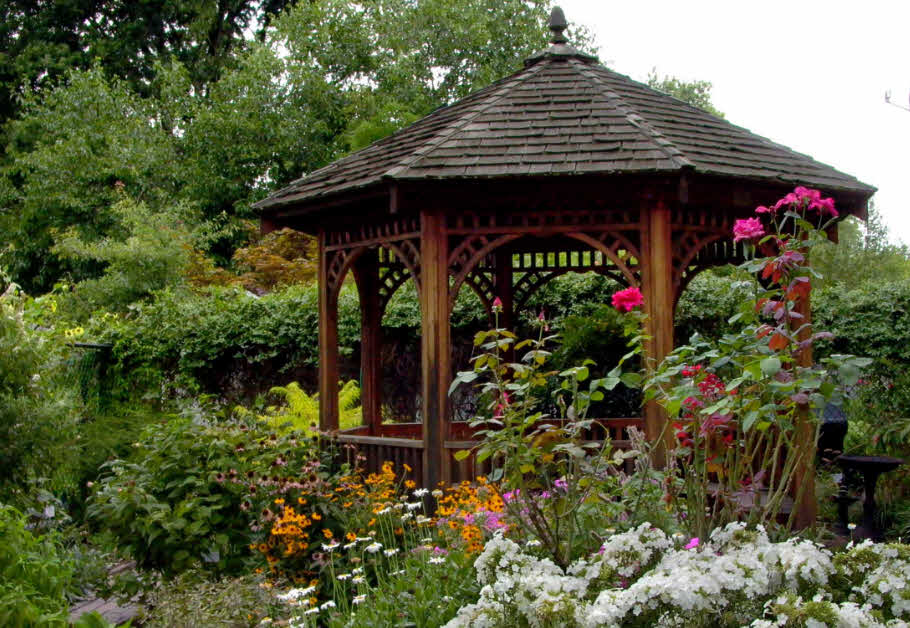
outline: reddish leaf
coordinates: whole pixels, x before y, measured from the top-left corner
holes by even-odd
[[[784,349],[788,344],[788,340],[786,336],[778,332],[776,332],[772,337],[769,343],[769,346],[772,350],[777,351]]]

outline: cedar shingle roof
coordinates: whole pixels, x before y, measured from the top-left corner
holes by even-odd
[[[558,28],[552,46],[529,59],[522,70],[433,113],[386,138],[299,179],[257,204],[260,209],[276,208],[354,192],[388,181],[448,180],[549,175],[678,173],[683,171],[773,183],[809,185],[829,192],[844,191],[870,196],[875,189],[846,174],[597,64],[595,59],[567,46]]]

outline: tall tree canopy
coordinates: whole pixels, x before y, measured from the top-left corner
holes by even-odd
[[[61,30],[88,38],[78,47],[80,56],[100,52],[88,68],[72,62],[59,84],[49,89],[46,76],[23,92],[20,115],[8,124],[7,161],[0,179],[0,224],[10,235],[10,245],[0,253],[0,260],[20,283],[33,290],[45,290],[66,273],[76,280],[91,278],[105,269],[96,258],[60,257],[52,247],[63,235],[91,242],[122,231],[119,214],[111,209],[125,194],[153,212],[174,212],[191,225],[194,245],[226,261],[246,234],[240,220],[252,217],[249,205],[277,187],[519,68],[523,59],[546,45],[547,0],[373,0],[356,4],[339,0],[294,3],[266,23],[264,15],[285,3],[222,2],[214,15],[210,2],[97,3],[88,8],[73,0],[77,10],[80,26]],[[5,13],[10,22],[44,18],[53,13],[29,13],[24,2]],[[585,45],[591,40],[583,31],[574,36]]]
[[[712,83],[704,80],[684,81],[669,75],[662,77],[658,75],[655,67],[649,74],[647,82],[648,86],[661,91],[721,118],[726,116],[714,106],[711,97]]]
[[[251,32],[256,29],[263,37],[271,16],[281,11],[290,0],[148,0],[134,1],[112,0],[56,0],[52,2],[36,2],[32,0],[6,0],[0,8],[0,126],[19,111],[18,97],[24,91],[50,88],[72,68],[84,69],[99,62],[108,75],[123,78],[136,90],[145,91],[155,76],[155,63],[174,60],[186,66],[197,90],[203,90],[219,78],[223,69],[231,66],[238,50],[245,48]]]

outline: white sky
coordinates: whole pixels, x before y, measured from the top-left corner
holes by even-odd
[[[888,225],[892,240],[910,243],[910,112],[885,103],[884,92],[890,89],[893,102],[910,107],[910,3],[906,0],[767,0],[748,2],[732,0],[690,0],[686,2],[661,0],[557,0],[569,21],[587,25],[595,36],[601,61],[614,70],[644,82],[650,69],[685,80],[706,80],[713,83],[712,101],[730,122],[809,155],[878,188],[874,201]]]

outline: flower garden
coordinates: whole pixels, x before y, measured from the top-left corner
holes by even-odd
[[[724,121],[711,101],[711,83],[651,74],[643,84],[599,64],[593,29],[570,21],[548,0],[385,0],[381,2],[237,0],[229,3],[15,2],[0,14],[0,131],[0,627],[402,627],[900,627],[910,623],[910,250],[887,231],[868,184]]]
[[[312,400],[295,385],[281,390],[291,405],[218,409],[198,403],[167,419],[148,422],[139,439],[110,454],[84,488],[82,524],[75,523],[52,491],[44,491],[40,508],[4,506],[0,514],[0,573],[3,577],[0,623],[11,626],[68,625],[65,600],[75,589],[140,602],[144,609],[133,619],[138,625],[435,626],[906,626],[910,620],[910,549],[894,531],[884,543],[854,538],[856,525],[838,535],[832,508],[835,467],[816,460],[811,444],[818,438],[823,408],[860,396],[869,358],[825,351],[814,365],[801,358],[816,344],[830,341],[831,334],[805,321],[801,305],[819,276],[810,263],[837,211],[815,190],[801,188],[736,224],[732,236],[751,251],[740,276],[749,296],[731,320],[729,332],[713,337],[694,335],[659,364],[647,361],[643,294],[635,287],[613,292],[610,302],[625,342],[625,354],[603,369],[590,359],[553,368],[562,341],[543,312],[529,323],[536,334],[524,341],[500,326],[475,334],[471,369],[458,374],[451,388],[470,387],[478,395],[477,446],[461,455],[491,462],[491,473],[453,486],[417,487],[410,467],[385,463],[377,473],[366,472],[362,456],[312,427]],[[639,403],[658,402],[670,417],[664,434],[652,443],[633,428],[629,447],[618,448],[599,434],[590,408],[622,389],[640,391]],[[24,354],[37,363],[53,337],[28,338],[26,321],[50,315],[46,303],[17,301],[9,291],[3,301]],[[797,525],[798,508],[806,502],[819,509],[812,526]],[[105,568],[114,560],[135,560],[135,568],[115,578]],[[76,619],[78,626],[105,625],[99,614]],[[17,385],[38,385],[39,377]]]

